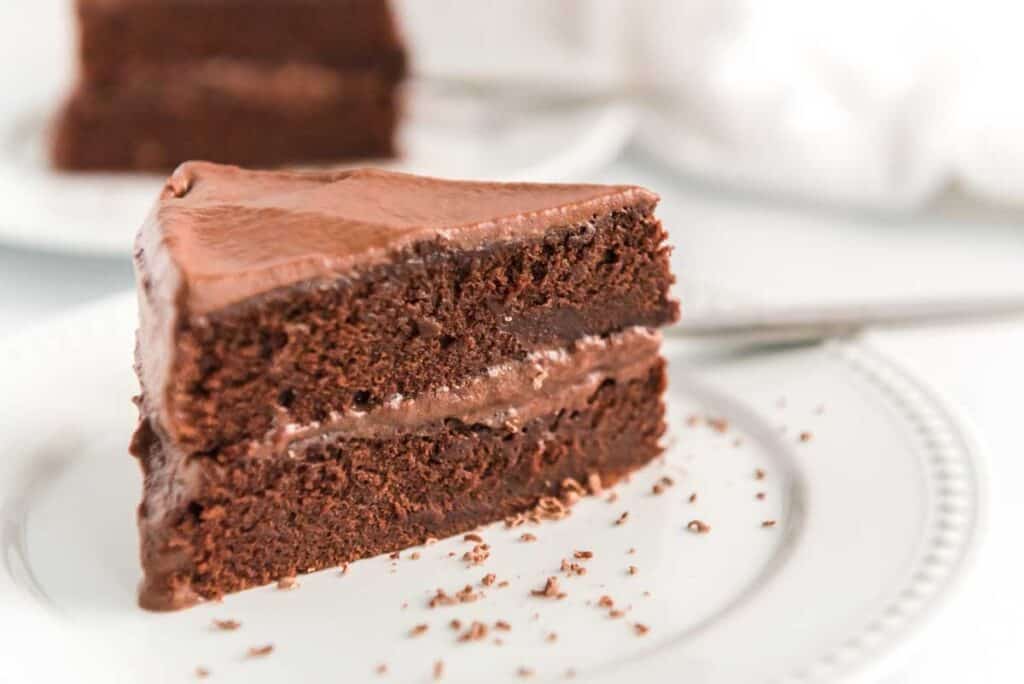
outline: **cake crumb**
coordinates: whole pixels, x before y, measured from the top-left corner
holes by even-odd
[[[531,533],[527,532],[522,534],[518,539],[522,542],[531,542],[536,541],[537,537]]]
[[[687,417],[685,422],[688,427],[696,427],[700,422],[700,418],[697,414],[692,414]]]
[[[496,580],[496,575],[493,573],[487,573],[481,580],[481,584],[488,587],[494,584]]]
[[[766,475],[765,471],[761,468],[757,468],[754,472],[754,478],[757,480],[761,480],[765,479]]]
[[[629,575],[636,575],[638,572],[638,568],[634,565],[629,565],[627,571]]]
[[[635,547],[631,547],[626,551],[627,555],[635,555],[636,551]]]
[[[474,546],[472,550],[464,553],[462,559],[471,565],[479,565],[484,563],[489,557],[489,545],[485,543],[479,543]]]
[[[711,527],[703,521],[695,519],[690,521],[687,525],[687,530],[697,534],[705,534],[711,531]]]
[[[575,669],[571,668],[570,668],[568,669],[567,669],[564,676],[568,679],[572,679],[576,677],[576,673]]]
[[[760,525],[764,528],[769,528],[773,527],[777,524],[775,520],[764,520]]]
[[[411,553],[410,558],[412,560],[418,560],[421,558],[421,554],[418,552],[415,552]]]
[[[482,543],[484,542],[483,538],[479,535],[475,533],[469,533],[464,536],[463,540],[469,542]]]
[[[257,647],[250,647],[247,652],[249,657],[261,657],[266,656],[272,653],[274,649],[273,643]]]
[[[609,612],[609,617],[613,619],[617,619],[622,618],[625,614],[625,612],[619,609],[614,609]]]
[[[499,620],[495,622],[494,628],[503,631],[511,631],[511,625],[507,622],[503,620]]]
[[[592,559],[594,556],[593,552],[588,550],[577,550],[573,552],[576,559],[587,560]]]
[[[280,590],[290,590],[294,589],[298,587],[298,582],[296,576],[289,576],[280,578],[277,583],[277,588]]]
[[[424,541],[424,546],[429,546],[438,543],[438,539],[434,537],[427,537]]]
[[[598,495],[603,492],[603,486],[601,476],[596,472],[591,472],[587,478],[587,486],[591,494]]]
[[[457,630],[461,629],[462,624],[460,620],[456,619],[452,619],[449,624],[452,630]]]
[[[692,504],[696,502],[698,498],[698,496],[697,492],[692,492],[688,498],[688,502]]]
[[[400,559],[400,551],[395,551],[388,555],[391,560],[396,560]]]
[[[649,627],[641,623],[634,623],[634,629],[637,635],[641,636],[645,635],[650,631]]]
[[[439,681],[443,678],[444,672],[444,662],[441,660],[439,660],[434,663],[433,670],[433,677],[434,681]]]
[[[607,497],[606,501],[611,504],[617,502],[619,496],[617,491],[611,491]]]
[[[560,567],[560,570],[570,577],[574,575],[579,576],[585,575],[587,572],[586,568],[579,564],[566,559],[562,559]]]
[[[729,429],[729,424],[727,420],[723,418],[708,418],[706,422],[713,430],[719,433],[724,433]]]
[[[560,591],[559,583],[557,577],[551,577],[547,578],[545,585],[542,589],[536,589],[531,591],[531,595],[540,597],[551,598],[561,598],[565,596]]]
[[[628,519],[629,515],[629,511],[625,511],[614,521],[614,525],[619,526],[623,525]]]
[[[340,568],[340,572],[339,574],[343,576],[347,574],[349,570],[349,563],[344,563]]]
[[[226,619],[224,620],[214,619],[213,623],[216,628],[223,631],[234,631],[241,627],[241,623],[232,619]]]
[[[388,667],[385,663],[381,663],[374,669],[378,675],[385,675],[388,671]]]
[[[517,676],[521,678],[529,678],[533,676],[535,672],[531,668],[523,667],[519,667],[517,671]]]
[[[499,646],[499,647],[504,645],[504,641],[500,638],[499,637],[495,637],[493,641],[494,645]]]
[[[614,601],[609,595],[604,595],[599,598],[598,603],[599,606],[605,608],[612,608],[614,605]]]
[[[762,491],[756,493],[755,498],[758,500],[764,500],[766,497],[766,493]]]
[[[457,638],[459,642],[479,641],[485,639],[488,633],[488,628],[486,624],[478,621],[473,621],[467,631],[462,634]]]
[[[550,632],[545,638],[545,639],[548,643],[552,643],[556,642],[558,638],[557,633],[553,632]]]
[[[210,674],[210,670],[202,666],[198,666],[195,671],[195,676],[200,679],[207,678]]]
[[[812,433],[808,431],[804,431],[799,434],[799,442],[809,442],[812,438]]]
[[[505,580],[501,581],[497,584],[498,589],[499,588],[505,588],[509,586],[510,585],[509,581]]]
[[[415,626],[410,630],[409,635],[411,637],[417,637],[427,632],[429,628],[429,625],[424,623],[425,624],[419,624]]]

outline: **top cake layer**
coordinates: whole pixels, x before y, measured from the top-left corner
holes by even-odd
[[[91,83],[113,80],[140,63],[179,64],[214,58],[246,59],[271,63],[299,62],[322,65],[342,70],[372,70],[397,79],[406,71],[406,57],[397,25],[386,0],[77,0],[76,6],[79,19],[81,67],[84,80]]]
[[[384,261],[397,251],[423,241],[470,250],[488,242],[537,235],[550,228],[584,223],[597,215],[636,205],[654,206],[658,196],[642,188],[630,186],[538,184],[453,181],[368,169],[321,172],[259,172],[201,162],[190,162],[180,166],[168,182],[140,237],[140,245],[148,250],[152,277],[172,278],[190,314],[207,313],[264,292],[303,281],[335,278]],[[164,268],[151,268],[157,262],[164,262]]]

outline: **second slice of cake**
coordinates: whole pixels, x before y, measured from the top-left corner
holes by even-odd
[[[665,375],[657,327],[676,320],[664,231],[653,213],[658,197],[643,189],[629,186],[507,184],[448,181],[370,170],[306,173],[258,172],[191,162],[175,172],[139,235],[135,257],[141,303],[137,363],[141,383],[140,426],[132,445],[146,476],[139,516],[145,579],[139,599],[146,608],[172,609],[255,585],[451,535],[532,508],[541,497],[557,495],[566,480],[612,482],[659,454]]]

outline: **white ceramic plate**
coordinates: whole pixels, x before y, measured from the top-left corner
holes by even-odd
[[[0,165],[0,242],[80,254],[130,255],[132,239],[163,183],[163,176],[134,174],[64,174],[53,171],[47,163],[48,122],[71,81],[73,34],[69,0],[40,0],[29,3],[0,3],[0,44],[4,45],[5,59],[0,61]],[[379,166],[446,177],[506,180],[558,180],[583,177],[613,159],[629,139],[635,119],[629,106],[613,102],[562,102],[521,92],[499,95],[497,91],[474,91],[468,87],[421,84],[409,89],[408,111],[400,137],[401,159],[396,162],[363,162]]]
[[[134,514],[141,474],[125,448],[136,417],[129,398],[137,389],[130,365],[135,315],[133,296],[124,295],[88,308],[0,347],[0,444],[0,634],[4,634],[0,681],[193,681],[196,667],[208,667],[212,682],[377,682],[376,666],[386,663],[389,681],[429,681],[435,661],[444,661],[445,681],[513,681],[520,666],[532,669],[536,680],[560,679],[571,667],[583,681],[681,681],[713,684],[834,681],[881,670],[934,612],[965,570],[979,527],[981,481],[970,442],[953,416],[919,383],[862,344],[847,341],[747,355],[700,351],[671,339],[665,343],[671,366],[668,448],[663,462],[650,465],[618,489],[619,500],[587,499],[565,520],[526,528],[538,537],[534,544],[517,541],[524,528],[488,527],[481,533],[493,548],[485,565],[469,568],[458,558],[469,546],[457,538],[419,549],[421,559],[381,557],[354,563],[344,577],[336,569],[303,577],[297,590],[262,587],[178,613],[155,615],[135,606],[139,569]],[[511,583],[472,603],[429,610],[426,600],[439,587],[452,592],[490,572]],[[567,598],[558,601],[530,596],[577,548],[593,551],[586,576],[561,579]],[[457,643],[451,620],[511,623],[511,632],[492,631],[485,642]],[[627,614],[615,620],[595,604],[604,594]],[[704,421],[691,427],[690,415],[724,418],[729,423],[721,433]],[[214,618],[241,621],[233,633],[211,629]],[[274,644],[269,657],[246,657],[248,648]],[[655,497],[651,486],[666,475],[676,483]],[[712,526],[706,535],[685,530],[694,518]],[[416,624],[429,624],[429,632],[414,639],[407,634]],[[612,525],[623,511],[631,512],[626,525]],[[651,628],[645,636],[635,634],[636,622]]]

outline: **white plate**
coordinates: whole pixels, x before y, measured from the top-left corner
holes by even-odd
[[[0,467],[0,634],[5,634],[0,681],[193,681],[196,666],[208,667],[217,682],[377,682],[376,665],[388,664],[388,681],[429,681],[434,661],[445,661],[445,681],[515,681],[517,668],[530,667],[538,680],[559,679],[572,667],[583,681],[668,681],[718,684],[833,681],[880,670],[934,612],[963,573],[979,530],[981,481],[970,442],[958,423],[923,385],[862,344],[849,342],[771,351],[757,355],[697,353],[672,339],[665,344],[671,367],[667,457],[636,474],[614,502],[588,498],[565,520],[530,528],[538,542],[517,541],[523,530],[494,525],[481,532],[493,549],[486,564],[468,569],[458,557],[468,546],[457,538],[419,549],[421,560],[377,558],[354,563],[345,577],[334,569],[301,578],[297,591],[263,587],[178,613],[156,615],[137,608],[138,561],[134,515],[141,475],[125,449],[134,421],[131,357],[135,316],[133,297],[119,296],[24,336],[0,349],[0,437],[4,446]],[[512,583],[473,603],[430,610],[425,601],[438,586],[452,592],[489,572]],[[561,579],[568,598],[558,601],[530,596],[576,548],[594,551],[586,576]],[[511,632],[492,632],[485,643],[458,643],[448,621],[509,621]],[[728,419],[725,432],[687,422],[691,414]],[[595,604],[609,594],[628,616],[614,620]],[[237,632],[218,632],[210,627],[212,618],[240,620]],[[271,643],[276,650],[265,658],[246,658],[247,648]],[[702,536],[685,530],[690,519],[705,520],[713,529]],[[652,485],[665,475],[676,481],[662,496],[651,494]],[[417,639],[406,634],[420,622],[431,628]],[[634,634],[637,621],[651,627],[646,637]],[[628,523],[615,527],[613,520],[628,509]]]
[[[83,254],[130,255],[132,239],[160,189],[164,176],[136,174],[69,174],[54,172],[47,163],[48,122],[70,84],[74,42],[69,0],[40,0],[29,3],[0,3],[0,43],[5,46],[5,59],[0,61],[0,86],[5,94],[0,103],[0,241],[36,248]],[[407,115],[400,136],[401,160],[364,163],[445,177],[505,180],[560,180],[584,177],[613,159],[627,142],[635,124],[632,108],[617,102],[561,102],[522,93],[475,92],[466,86],[421,85],[410,88]]]

